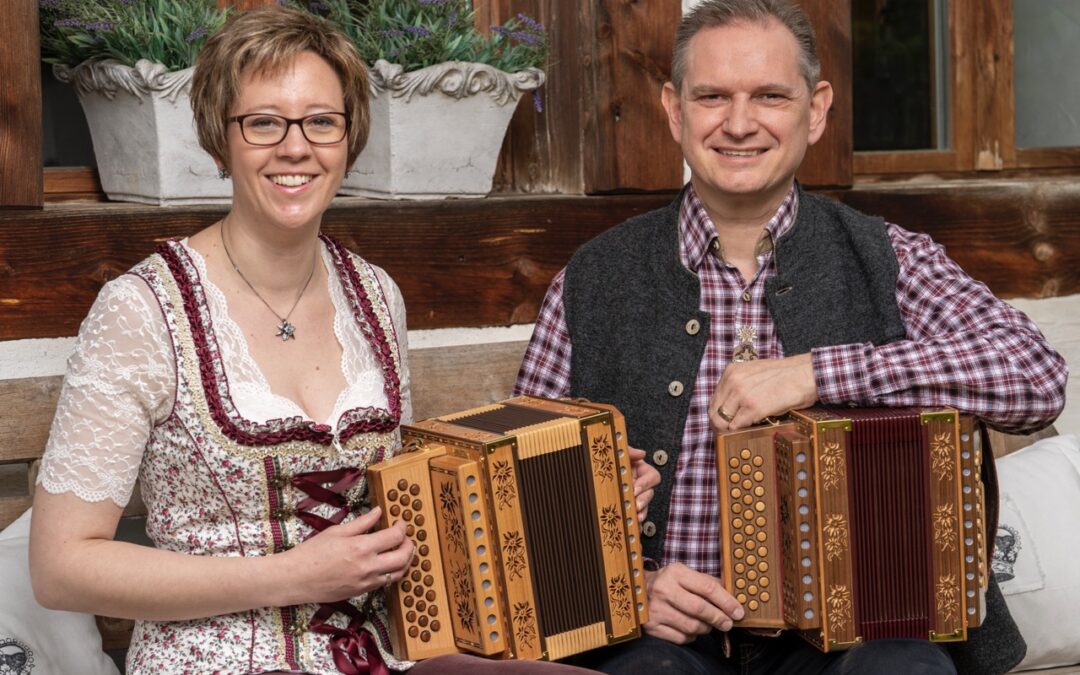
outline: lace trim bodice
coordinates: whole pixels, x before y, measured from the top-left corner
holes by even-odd
[[[172,340],[156,296],[141,279],[129,273],[105,285],[83,323],[72,354],[37,482],[50,493],[72,492],[85,501],[97,502],[108,498],[120,507],[127,504],[137,479],[142,456],[152,428],[163,422],[171,413],[176,397],[176,366]],[[274,393],[261,369],[252,356],[243,332],[230,316],[225,296],[209,279],[204,258],[184,242],[184,249],[193,262],[203,288],[234,406],[241,417],[256,422],[307,416],[296,402]],[[356,321],[341,281],[325,243],[320,246],[327,273],[329,293],[335,309],[334,332],[342,348],[340,368],[346,382],[329,419],[317,421],[336,429],[338,420],[348,410],[364,407],[385,408],[388,402],[376,356]],[[399,288],[382,269],[373,268],[390,310],[400,350],[402,423],[411,420],[410,384],[407,357],[405,310]]]

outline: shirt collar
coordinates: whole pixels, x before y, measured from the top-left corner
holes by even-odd
[[[697,272],[706,255],[715,249],[717,256],[723,258],[714,223],[707,213],[692,184],[688,184],[681,204],[679,218],[680,246],[680,257],[684,266],[691,271]],[[774,242],[789,231],[794,224],[798,208],[798,191],[794,183],[775,213],[766,224],[756,247],[756,253],[759,257],[772,250]]]

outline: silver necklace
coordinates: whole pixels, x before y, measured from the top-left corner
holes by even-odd
[[[279,315],[243,274],[233,259],[227,245],[224,235],[224,227],[222,226],[219,231],[224,250],[229,261],[238,275],[256,296],[271,312],[280,322],[277,328],[276,337],[280,337],[283,342],[290,340],[295,338],[296,327],[288,319],[296,308],[301,298],[309,284],[314,274],[317,256],[313,260],[311,271],[288,313],[283,317]]]

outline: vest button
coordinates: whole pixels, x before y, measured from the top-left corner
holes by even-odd
[[[744,302],[750,302],[752,298],[752,294],[748,291],[744,291],[741,297]]]
[[[680,396],[684,392],[684,387],[682,383],[677,380],[673,380],[668,387],[668,391],[671,396],[676,397]]]
[[[657,449],[653,454],[653,461],[655,465],[660,466],[664,466],[668,461],[668,453],[662,449]]]
[[[691,319],[686,323],[685,328],[686,333],[692,336],[697,335],[700,330],[700,322],[696,319]]]
[[[656,533],[656,525],[651,521],[646,520],[642,526],[642,534],[647,537],[653,537]]]

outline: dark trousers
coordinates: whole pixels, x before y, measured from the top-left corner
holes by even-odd
[[[714,631],[687,645],[679,645],[648,636],[632,641],[580,655],[569,660],[576,665],[615,675],[665,675],[669,673],[743,675],[892,675],[955,675],[956,669],[944,648],[931,642],[911,640],[883,640],[866,643],[846,651],[824,654],[794,634],[788,633],[776,638],[755,636],[739,631],[732,632],[732,648],[730,657],[724,657],[722,633]]]

